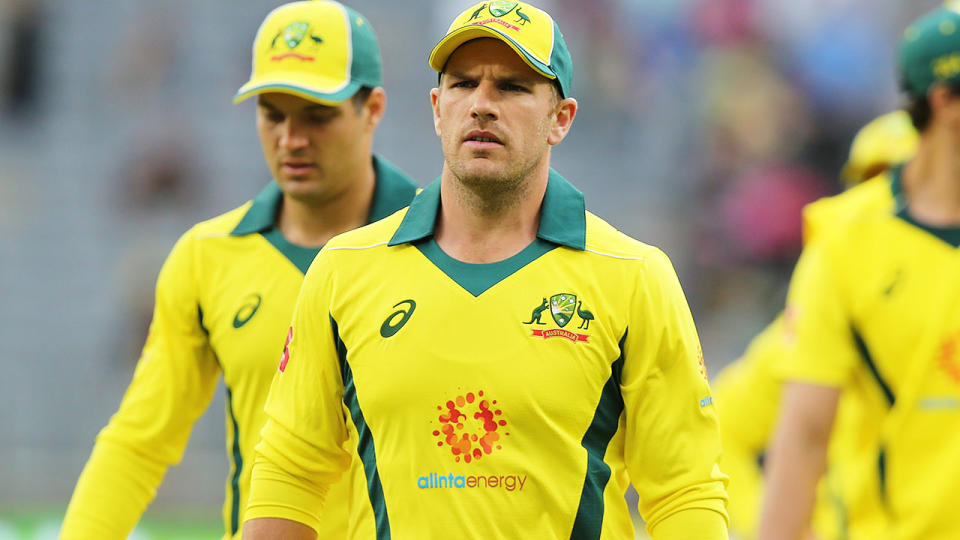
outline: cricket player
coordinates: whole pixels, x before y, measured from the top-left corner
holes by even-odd
[[[283,356],[266,405],[269,418],[258,444],[244,538],[315,538],[324,525],[320,510],[328,490],[350,463],[345,443],[354,439],[367,478],[364,512],[357,512],[356,538],[634,538],[624,492],[631,481],[640,494],[640,509],[653,539],[726,539],[725,476],[718,470],[719,432],[694,324],[674,270],[662,251],[627,237],[585,209],[583,195],[550,166],[551,150],[570,132],[578,107],[571,95],[572,61],[558,26],[549,14],[525,2],[478,3],[460,14],[429,56],[429,65],[440,73],[438,87],[430,92],[435,127],[445,157],[441,175],[413,200],[410,207],[380,222],[336,238],[326,245],[305,278]]]
[[[266,160],[274,178],[255,198],[240,207],[193,227],[177,242],[159,274],[153,320],[137,370],[117,413],[101,432],[76,487],[62,527],[62,539],[125,539],[150,503],[168,467],[180,461],[193,424],[208,406],[221,374],[226,387],[226,444],[230,467],[223,509],[225,538],[238,537],[248,496],[254,446],[267,417],[262,410],[303,277],[319,250],[332,236],[384,217],[409,204],[418,187],[385,160],[371,155],[372,137],[385,109],[378,44],[368,20],[337,1],[290,2],[275,9],[264,20],[254,40],[252,76],[234,98],[235,102],[257,96],[256,123]],[[323,538],[344,538],[348,503],[354,489],[348,476],[330,489],[326,516],[320,529]],[[344,465],[351,461],[345,450]]]
[[[861,404],[868,409],[860,429],[877,435],[871,464],[876,467],[880,494],[889,524],[878,538],[941,540],[960,538],[960,516],[953,507],[954,486],[960,481],[960,463],[956,458],[960,441],[960,247],[960,133],[957,128],[960,99],[960,3],[950,2],[916,20],[905,31],[900,46],[899,69],[910,103],[907,109],[921,136],[915,159],[892,170],[896,203],[893,211],[867,214],[811,242],[802,255],[791,284],[785,324],[791,347],[781,367],[786,380],[779,425],[768,455],[768,486],[759,537],[772,540],[798,538],[809,516],[815,486],[823,470],[838,401],[849,381],[861,376],[871,380],[875,399]]]
[[[729,486],[731,531],[746,539],[755,537],[762,497],[762,458],[771,438],[779,409],[782,386],[778,365],[786,353],[783,332],[783,318],[782,313],[751,342],[743,357],[723,368],[714,380],[713,389],[719,413],[724,450],[720,468],[730,476]],[[871,462],[875,436],[863,430],[864,399],[869,400],[874,392],[872,381],[861,377],[851,381],[838,409],[838,419],[830,447],[828,474],[819,487],[810,529],[819,540],[872,538],[886,526],[877,491],[876,469]],[[805,242],[864,213],[894,211],[894,192],[900,190],[890,176],[877,174],[912,157],[916,150],[918,136],[906,111],[895,111],[877,117],[860,129],[854,138],[841,178],[850,189],[844,193],[813,202],[804,209],[803,224]]]

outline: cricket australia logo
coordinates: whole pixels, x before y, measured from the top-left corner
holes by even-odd
[[[488,4],[484,4],[474,11],[467,21],[476,21],[469,24],[474,24],[485,25],[491,23],[496,23],[513,30],[519,31],[521,27],[532,21],[527,14],[523,13],[517,2],[510,1],[498,0]],[[516,19],[511,22],[502,18],[514,11],[516,9],[515,15]],[[494,18],[480,19],[485,9]]]
[[[557,293],[547,298],[543,297],[540,305],[534,308],[529,321],[524,321],[523,324],[534,325],[548,325],[542,320],[543,312],[548,309],[551,316],[558,328],[548,329],[542,329],[536,328],[532,329],[532,337],[541,337],[545,339],[556,337],[562,337],[575,342],[587,342],[589,335],[573,332],[564,328],[576,315],[581,321],[577,329],[588,330],[590,323],[594,318],[593,314],[582,307],[582,301],[577,299],[577,295],[570,293]]]
[[[306,49],[311,49],[315,52],[319,45],[323,43],[323,39],[319,36],[315,35],[311,32],[309,23],[305,22],[295,22],[288,25],[277,33],[272,40],[269,48],[273,50],[277,48],[279,43],[285,44],[289,50],[288,52],[277,54],[271,57],[271,61],[279,61],[288,58],[294,58],[303,61],[313,62],[315,57],[305,53]],[[302,43],[306,43],[304,51],[298,52],[294,52]],[[309,41],[304,41],[309,37]]]

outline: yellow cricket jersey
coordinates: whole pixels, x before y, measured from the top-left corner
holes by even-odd
[[[417,195],[408,210],[331,240],[305,277],[282,361],[267,402],[268,421],[259,444],[247,517],[282,517],[320,528],[324,519],[318,515],[326,484],[337,478],[350,458],[342,447],[348,437],[356,438],[367,481],[366,503],[351,522],[351,538],[582,538],[631,539],[635,536],[623,494],[631,481],[640,494],[640,510],[654,539],[726,539],[725,476],[718,471],[719,431],[692,317],[671,264],[661,251],[629,238],[585,210],[582,194],[551,170],[536,240],[519,254],[495,264],[467,264],[447,256],[432,237],[441,199],[439,180]]]
[[[283,194],[273,181],[255,199],[234,210],[195,226],[176,243],[158,277],[154,314],[149,334],[132,382],[117,412],[98,436],[93,452],[81,475],[66,514],[61,533],[62,539],[125,539],[153,498],[167,467],[180,461],[194,422],[208,406],[221,372],[226,386],[227,453],[231,464],[223,509],[226,538],[238,537],[249,488],[253,449],[266,418],[263,408],[303,276],[319,249],[298,247],[286,241],[274,224]],[[418,188],[404,175],[381,158],[374,158],[376,185],[369,221],[380,219],[407,205]],[[353,486],[341,481],[330,494],[330,518],[324,521],[323,538],[343,537],[347,521],[342,516]]]
[[[729,487],[731,529],[744,538],[754,538],[761,506],[763,473],[760,463],[773,432],[780,406],[782,383],[779,365],[786,353],[782,313],[753,340],[741,358],[727,366],[718,374],[713,384],[724,444],[721,467],[730,477]],[[876,467],[863,467],[864,457],[874,453],[876,433],[864,432],[861,426],[865,410],[861,402],[872,397],[871,381],[854,376],[841,399],[830,448],[827,476],[820,487],[812,521],[813,529],[821,540],[846,539],[871,539],[883,525],[882,510],[878,503]],[[880,175],[840,194],[815,201],[804,208],[803,225],[805,243],[862,215],[889,212],[894,209],[894,191],[899,192],[899,185],[888,175]]]
[[[856,377],[872,381],[870,398],[861,402],[869,411],[861,416],[859,431],[877,437],[873,455],[863,465],[873,469],[890,522],[875,538],[941,540],[960,538],[960,517],[953,508],[953,491],[960,478],[960,375],[960,229],[935,229],[915,223],[902,203],[892,212],[865,215],[838,231],[810,244],[800,259],[788,298],[788,336],[795,341],[782,368],[787,379],[822,385],[846,388]],[[900,168],[890,172],[897,183]]]

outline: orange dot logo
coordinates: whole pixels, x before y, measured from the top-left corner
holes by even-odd
[[[434,430],[432,434],[438,438],[437,447],[448,446],[456,461],[472,462],[501,449],[501,440],[510,434],[505,431],[508,422],[503,418],[503,412],[497,406],[497,400],[489,401],[484,398],[484,391],[479,391],[476,395],[472,392],[458,396],[442,405],[438,405],[440,429]]]
[[[956,384],[960,384],[960,365],[957,360],[958,352],[958,342],[960,342],[960,332],[943,341],[940,347],[938,361],[939,366],[944,373]]]

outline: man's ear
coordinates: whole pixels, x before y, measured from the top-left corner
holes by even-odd
[[[387,104],[387,99],[385,90],[381,87],[374,87],[371,91],[366,102],[363,107],[367,117],[367,126],[371,131],[379,125],[385,113]]]
[[[564,139],[571,128],[578,109],[578,102],[573,98],[565,98],[558,103],[553,114],[553,121],[548,136],[547,142],[551,145],[557,145]]]
[[[431,107],[433,112],[433,119],[436,135],[441,137],[440,121],[439,98],[440,92],[440,88],[433,88],[430,92]]]

